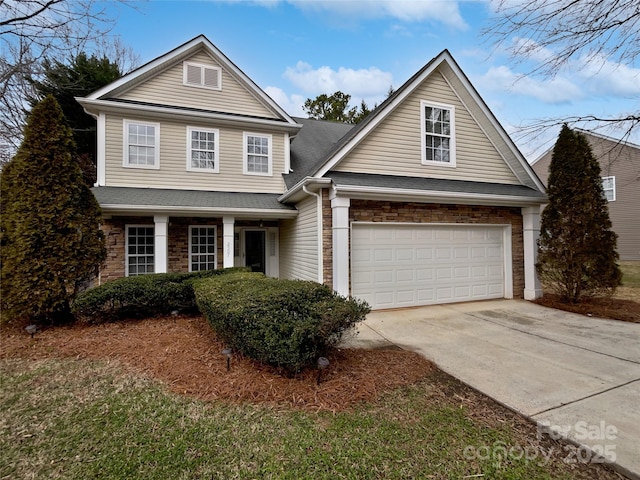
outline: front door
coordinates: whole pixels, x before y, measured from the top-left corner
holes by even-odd
[[[252,272],[257,272],[266,273],[265,248],[265,244],[266,232],[263,230],[245,230],[244,233],[245,266],[250,267]]]

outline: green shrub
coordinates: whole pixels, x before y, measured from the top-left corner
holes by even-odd
[[[272,279],[257,273],[244,272],[200,280],[193,282],[197,304],[200,310],[204,314],[219,338],[235,351],[261,362],[280,367],[291,373],[315,363],[318,357],[324,355],[329,348],[336,345],[346,331],[364,319],[370,308],[365,302],[341,297],[326,286],[310,281]]]
[[[72,311],[76,319],[89,323],[98,323],[125,318],[141,318],[170,313],[175,310],[188,313],[197,311],[192,284],[193,280],[201,278],[212,277],[236,271],[246,271],[244,267],[227,269],[203,271],[187,273],[172,273],[152,274],[121,278],[87,290],[78,296],[72,306]]]

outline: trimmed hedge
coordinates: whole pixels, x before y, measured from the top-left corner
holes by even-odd
[[[185,273],[172,273],[152,274],[121,278],[90,289],[82,293],[77,297],[72,306],[72,312],[76,319],[88,323],[98,323],[126,318],[141,318],[167,314],[175,310],[182,312],[189,313],[197,311],[192,283],[196,279],[213,277],[232,272],[248,271],[243,267]]]
[[[197,305],[209,322],[219,338],[235,351],[258,361],[282,368],[290,373],[296,372],[306,366],[314,365],[318,357],[326,354],[327,350],[338,343],[345,332],[364,319],[371,309],[365,302],[343,297],[335,293],[328,287],[315,282],[295,280],[279,280],[256,273],[244,272],[193,281]]]

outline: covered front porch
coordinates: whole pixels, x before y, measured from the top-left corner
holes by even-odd
[[[117,278],[151,273],[184,272],[236,266],[246,266],[270,276],[279,277],[279,220],[294,218],[298,213],[294,207],[279,203],[276,195],[227,192],[211,192],[113,187],[98,187],[93,190],[103,210],[103,225],[108,253],[107,260],[101,269],[98,281],[102,283]]]

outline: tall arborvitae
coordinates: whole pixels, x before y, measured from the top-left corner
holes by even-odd
[[[542,213],[537,270],[542,281],[560,294],[564,301],[578,302],[581,297],[604,293],[612,293],[621,282],[621,272],[617,263],[618,255],[616,248],[617,235],[611,230],[612,226],[609,216],[607,201],[603,192],[600,167],[592,152],[585,136],[570,129],[564,125],[555,145],[549,169],[548,188],[549,203]]]
[[[60,106],[51,95],[32,108],[24,134],[24,140],[16,155],[5,167],[0,177],[1,209],[0,226],[2,246],[1,253],[1,276],[3,319],[26,318],[40,322],[58,322],[70,319],[70,303],[80,287],[92,278],[106,254],[103,235],[99,228],[101,217],[99,205],[83,179],[82,172],[77,162],[73,161],[74,147],[71,130],[66,126]]]

